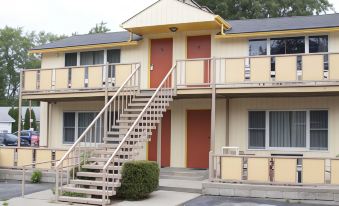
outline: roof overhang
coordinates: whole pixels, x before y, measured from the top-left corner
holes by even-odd
[[[111,43],[101,44],[89,45],[85,45],[66,47],[55,48],[45,49],[41,49],[31,50],[28,52],[32,54],[37,53],[41,54],[46,53],[65,52],[69,52],[85,50],[101,49],[117,47],[134,46],[138,45],[138,41],[130,41],[126,42],[121,42]]]
[[[125,28],[127,30],[135,34],[142,35],[149,34],[154,33],[152,34],[161,33],[166,33],[171,32],[169,28],[176,27],[178,32],[179,31],[185,31],[206,30],[212,30],[219,29],[224,28],[222,29],[227,29],[231,28],[231,25],[229,24],[219,16],[218,15],[213,19],[215,20],[207,21],[196,22],[180,23],[173,24],[157,25],[139,27]]]
[[[324,33],[337,32],[339,31],[339,27],[329,27],[325,28],[313,28],[307,29],[289,30],[273,31],[261,32],[241,33],[232,34],[232,33],[229,34],[227,33],[215,35],[215,38],[220,39],[226,39],[245,38],[249,38],[268,37],[276,36],[289,35],[298,35],[305,34]]]

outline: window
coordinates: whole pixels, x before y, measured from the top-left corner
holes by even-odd
[[[301,148],[313,150],[328,150],[328,111],[324,110],[306,110],[304,111],[249,111],[249,149],[279,148]]]
[[[63,116],[64,127],[63,130],[63,142],[66,143],[73,143],[75,140],[75,113],[73,112],[65,112]]]
[[[89,65],[104,64],[104,51],[90,51],[88,52],[81,52],[80,55],[80,65]]]
[[[272,55],[285,54],[290,54],[305,53],[305,37],[290,37],[288,38],[272,38],[271,41],[271,53]]]
[[[93,121],[97,114],[96,112],[64,112],[63,117],[64,121],[63,132],[63,142],[66,143],[71,143],[75,142],[78,137],[85,131],[89,124]],[[89,141],[95,142],[95,137],[97,138],[96,143],[100,141],[101,134],[103,134],[102,127],[99,120],[96,126],[92,131],[91,135],[86,136],[88,142]]]
[[[269,137],[270,147],[306,147],[306,111],[271,111],[269,117]]]
[[[310,36],[309,39],[309,52],[311,53],[324,52],[328,52],[328,36]]]
[[[65,66],[68,67],[73,66],[77,66],[77,54],[76,52],[74,53],[65,53]]]
[[[265,148],[265,141],[266,125],[265,111],[252,111],[250,112],[249,113],[249,148],[255,149],[264,148]]]
[[[107,61],[110,63],[120,63],[120,50],[118,49],[113,49],[111,50],[107,50]],[[108,69],[108,77],[110,78],[114,78],[115,76],[115,65],[110,65]]]
[[[259,39],[257,40],[250,40],[249,43],[249,52],[250,56],[265,55],[267,54],[267,40],[265,39]]]
[[[328,146],[328,111],[311,111],[310,114],[310,148],[313,150],[327,150]]]

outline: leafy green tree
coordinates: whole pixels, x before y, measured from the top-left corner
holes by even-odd
[[[12,107],[9,111],[8,113],[15,121],[16,122],[12,123],[12,132],[14,132],[18,131],[18,112],[19,114],[18,108],[16,108]]]
[[[305,16],[309,15],[325,13],[329,11],[334,9],[332,4],[330,4],[328,0],[197,0],[195,1],[201,5],[209,7],[213,12],[221,16],[225,19],[246,19],[263,18],[274,17],[297,16]]]
[[[108,24],[106,23],[102,21],[102,22],[99,23],[89,31],[89,34],[100,33],[105,33],[110,31],[109,27],[108,29],[106,25]]]
[[[19,73],[20,69],[24,68],[26,69],[39,68],[41,65],[41,56],[34,54],[28,54],[29,49],[33,48],[35,46],[48,43],[57,40],[67,37],[65,35],[61,35],[61,36],[50,33],[43,32],[35,33],[37,32],[24,33],[22,28],[14,28],[6,26],[0,30],[0,106],[13,106],[17,105],[18,97],[18,93],[20,80]]]

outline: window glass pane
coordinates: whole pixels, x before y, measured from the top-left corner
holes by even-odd
[[[81,52],[80,55],[80,65],[93,65],[94,62],[93,57],[93,52]]]
[[[96,51],[94,52],[93,53],[93,64],[104,64],[104,51]]]
[[[306,112],[302,111],[274,111],[270,113],[269,118],[270,147],[306,147]]]
[[[305,37],[289,37],[287,38],[275,38],[271,39],[271,54],[273,55],[284,54],[288,54],[305,53]]]
[[[250,40],[249,43],[249,52],[250,56],[262,55],[266,55],[267,53],[267,41],[266,39],[263,39],[259,40]]]
[[[265,116],[265,111],[253,111],[249,112],[249,148],[256,149],[261,148],[265,148],[265,124],[266,120]]]
[[[82,113],[78,113],[78,136],[80,136],[88,126],[93,120],[95,117],[95,113],[87,113],[83,112],[85,113],[80,112]]]
[[[292,54],[301,53],[305,53],[305,37],[294,37],[292,38],[286,38],[286,54]]]
[[[328,146],[328,111],[311,111],[310,114],[310,148],[314,150],[327,150]]]
[[[285,54],[286,50],[285,52],[285,40],[283,39],[272,39],[270,40],[271,48],[271,53],[272,55]]]
[[[80,65],[88,65],[103,64],[104,62],[104,51],[91,51],[87,52],[81,52],[80,55]]]
[[[66,67],[71,66],[77,66],[77,53],[65,53],[65,65]]]
[[[120,63],[120,49],[114,49],[110,50],[107,50],[107,61],[110,63]]]
[[[72,143],[74,142],[75,134],[75,113],[73,112],[67,112],[63,114],[63,120],[64,124],[63,133],[63,139],[64,143]]]
[[[309,52],[311,53],[324,52],[328,52],[328,36],[310,36],[309,39]]]

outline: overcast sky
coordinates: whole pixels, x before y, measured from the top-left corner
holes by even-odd
[[[80,34],[87,33],[97,23],[102,21],[107,22],[107,26],[113,31],[121,31],[120,24],[141,10],[155,2],[157,0],[1,0],[0,15],[0,29],[7,25],[13,27],[24,27],[24,31],[42,31],[42,30],[53,33],[70,35],[75,32]],[[329,1],[334,4],[337,13],[339,11],[339,0],[331,0]]]

